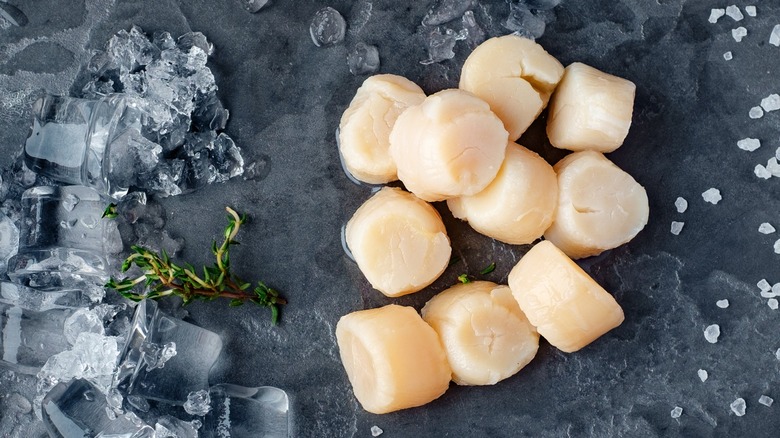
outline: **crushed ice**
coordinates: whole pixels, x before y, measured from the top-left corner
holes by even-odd
[[[192,415],[205,416],[211,409],[210,402],[211,404],[210,396],[208,390],[200,390],[188,394],[187,399],[183,406],[186,412]]]

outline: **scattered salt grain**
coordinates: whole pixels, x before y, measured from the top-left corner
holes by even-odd
[[[740,21],[745,18],[744,17],[744,16],[740,10],[736,5],[731,5],[726,8],[725,13],[727,15],[736,21]]]
[[[775,158],[778,160],[780,160],[780,147],[778,147],[775,152]]]
[[[778,304],[778,300],[774,298],[772,298],[767,301],[767,305],[773,310],[777,310],[779,306]]]
[[[773,111],[780,110],[780,95],[776,94],[771,94],[761,100],[761,106],[765,112],[769,112]]]
[[[772,287],[768,282],[766,279],[762,279],[757,283],[757,287],[763,292],[764,291],[768,291],[772,289]]]
[[[764,112],[760,106],[755,106],[757,107],[752,107],[749,112],[749,117],[752,119],[757,119],[763,117],[764,113]]]
[[[733,402],[731,403],[730,407],[733,412],[738,416],[743,416],[745,415],[746,405],[745,400],[742,398],[738,398]]]
[[[377,426],[375,425],[371,427],[371,433],[372,437],[376,437],[381,435],[383,432],[383,430]]]
[[[747,151],[751,152],[757,150],[761,145],[760,139],[748,138],[750,137],[739,140],[737,143],[738,148]]]
[[[678,213],[683,213],[687,210],[688,204],[687,200],[681,197],[678,197],[675,201],[675,206],[676,208]]]
[[[762,179],[768,179],[772,177],[772,173],[764,166],[760,164],[759,164],[754,167],[754,172],[756,176]]]
[[[736,42],[741,42],[744,37],[748,35],[747,29],[744,27],[740,26],[740,27],[733,29],[732,30],[732,36]]]
[[[771,157],[767,162],[766,168],[772,175],[776,177],[780,177],[780,163],[776,157]]]
[[[712,344],[717,343],[718,339],[720,335],[720,329],[718,324],[713,324],[709,326],[704,330],[704,336],[707,341]]]
[[[776,358],[779,360],[780,360],[780,347],[775,353]]]
[[[697,373],[701,381],[704,382],[708,379],[708,373],[707,371],[703,369],[699,369]]]
[[[749,6],[745,6],[745,11],[749,17],[756,17],[757,13],[756,6],[750,5]]]
[[[728,61],[733,59],[733,55],[731,51],[728,51],[723,54],[723,58],[727,61]]]
[[[774,296],[780,296],[780,283],[775,283],[771,288],[771,290],[774,294]]]
[[[721,201],[722,197],[720,191],[715,188],[711,188],[702,193],[702,196],[705,202],[708,202],[714,205]]]
[[[671,230],[670,230],[673,235],[679,235],[681,232],[684,226],[684,222],[672,221],[671,224]]]
[[[759,226],[758,231],[762,234],[770,234],[775,232],[777,230],[771,224],[764,222],[766,223],[763,223]]]
[[[725,14],[725,10],[723,9],[714,9],[716,8],[712,9],[709,17],[708,20],[711,23],[715,23],[717,22],[719,18],[723,17]]]
[[[773,249],[776,254],[780,254],[780,239],[776,241],[773,246]]]
[[[724,309],[729,307],[729,303],[728,299],[721,299],[723,300],[718,300],[716,303],[717,307]]]
[[[762,395],[759,399],[758,402],[763,405],[769,407],[772,405],[774,400],[770,397],[766,395]]]
[[[769,39],[769,44],[776,46],[780,46],[780,24],[776,25],[775,25],[771,32]]]
[[[671,411],[671,418],[675,419],[680,418],[681,414],[682,414],[683,410],[681,407],[677,406]]]

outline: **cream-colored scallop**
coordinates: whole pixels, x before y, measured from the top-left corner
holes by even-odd
[[[564,71],[563,66],[537,43],[529,39],[514,35],[508,35],[500,37],[492,38],[484,42],[471,53],[465,62],[461,74],[459,87],[471,92],[486,101],[503,122],[509,134],[509,140],[515,140],[520,137],[546,106]]]
[[[545,238],[553,243],[571,258],[581,258],[596,255],[606,250],[615,248],[633,239],[647,224],[649,213],[648,199],[644,188],[627,173],[615,165],[600,153],[592,150],[572,153],[553,166],[558,175],[559,196],[554,222],[544,234]]]
[[[440,215],[431,205],[409,193],[397,188],[385,187],[375,194],[358,209],[347,223],[345,234],[347,244],[359,268],[374,288],[391,298],[419,291],[440,276],[449,263],[451,252],[450,242]]]
[[[624,319],[623,311],[613,297],[552,243],[543,240],[526,253],[509,274],[508,283],[520,308],[542,336],[552,345],[565,352],[574,352],[584,347],[612,329],[620,325]]]
[[[515,374],[532,360],[538,350],[539,335],[520,309],[509,287],[485,281],[477,281],[464,284],[458,284],[434,296],[422,309],[422,317],[438,333],[452,369],[452,380],[461,385],[492,385]]]
[[[423,405],[439,397],[448,389],[451,373],[446,356],[436,333],[429,325],[425,323],[413,308],[394,305],[354,312],[342,317],[336,325],[336,336],[342,362],[357,399],[366,411],[377,414],[381,414]]]
[[[555,147],[574,151],[593,150],[606,153],[611,152],[621,146],[627,135],[631,124],[636,86],[631,81],[608,74],[581,63],[574,63],[566,67],[564,75],[552,99],[547,122],[547,131],[550,142]]]
[[[396,163],[398,176],[407,189],[422,199],[433,202],[459,196],[475,194],[484,189],[495,177],[504,158],[508,135],[501,122],[484,101],[465,91],[453,89],[439,92],[427,97],[422,104],[408,108],[397,120],[390,134],[390,154]]]
[[[388,153],[390,132],[399,115],[408,107],[422,102],[425,97],[423,90],[405,77],[389,74],[370,76],[363,83],[342,116],[339,128],[339,149],[346,169],[357,179],[368,183],[379,184],[396,180],[396,165]]]
[[[556,173],[550,165],[537,154],[515,143],[510,142],[507,147],[505,160],[495,179],[482,191],[474,195],[448,199],[447,204],[454,217],[466,220],[477,231],[492,238],[511,244],[528,244],[541,237],[553,221],[558,198],[558,185]]]

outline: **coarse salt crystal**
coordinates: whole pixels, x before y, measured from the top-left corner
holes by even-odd
[[[721,8],[715,9],[716,8],[712,9],[709,17],[708,20],[711,23],[715,23],[717,22],[719,18],[723,17],[725,14],[725,9],[719,9]]]
[[[775,242],[773,246],[773,249],[776,254],[780,254],[780,239],[776,241]]]
[[[780,95],[776,94],[771,94],[761,100],[761,106],[765,112],[775,111],[780,109]]]
[[[756,176],[762,179],[768,179],[772,177],[772,173],[764,166],[760,164],[759,164],[754,167],[754,172]]]
[[[687,200],[681,197],[678,197],[675,201],[675,206],[676,208],[678,213],[683,213],[687,210],[688,204]]]
[[[775,152],[775,158],[778,160],[780,160],[780,147],[778,147]]]
[[[702,193],[702,196],[705,202],[713,203],[711,204],[715,205],[723,199],[719,190],[715,188],[711,188]]]
[[[770,234],[775,232],[777,230],[770,224],[765,222],[765,223],[760,224],[758,231],[763,234]]]
[[[780,347],[775,353],[776,358],[779,360],[780,360]]]
[[[723,54],[723,58],[727,61],[728,61],[733,59],[733,55],[731,51],[728,51]]]
[[[767,305],[773,310],[777,310],[778,308],[778,300],[774,298],[772,298],[767,301]]]
[[[741,42],[744,37],[748,35],[747,29],[744,27],[740,26],[740,27],[733,29],[732,30],[732,36],[736,42]]]
[[[721,299],[723,300],[718,300],[716,303],[717,307],[724,309],[729,307],[729,303],[728,299]]]
[[[704,330],[704,337],[708,342],[713,344],[717,343],[718,339],[720,335],[720,329],[718,324],[713,324],[709,326]]]
[[[701,381],[704,382],[708,379],[708,373],[707,371],[703,369],[699,369],[697,372],[697,374]]]
[[[766,168],[772,175],[776,177],[780,177],[780,163],[776,157],[771,157],[767,162]]]
[[[756,6],[752,5],[748,5],[750,6],[745,6],[745,11],[749,17],[756,17],[757,13]]]
[[[672,221],[671,224],[671,230],[670,230],[673,235],[679,235],[682,230],[684,226],[684,222]]]
[[[773,404],[773,399],[770,397],[766,395],[762,395],[759,399],[758,402],[763,405],[769,407]]]
[[[757,150],[761,145],[760,139],[750,138],[745,138],[738,141],[737,140],[737,144],[738,148],[747,151],[751,152]]]
[[[776,25],[775,25],[771,32],[769,39],[769,44],[776,46],[780,46],[780,24]]]
[[[775,283],[771,288],[772,296],[780,296],[780,283]]]
[[[740,21],[745,18],[744,17],[744,16],[740,10],[736,5],[731,5],[726,8],[725,13],[727,15],[736,21]]]
[[[763,117],[764,113],[763,109],[759,106],[754,106],[756,107],[752,107],[749,111],[749,117],[752,119],[757,119]]]
[[[766,279],[761,279],[757,284],[757,288],[758,286],[761,291],[768,291],[772,289],[772,287],[768,282]]]
[[[746,404],[744,399],[742,398],[738,398],[733,402],[731,403],[730,407],[733,412],[738,416],[744,416],[745,414],[746,408]]]
[[[370,428],[372,437],[375,437],[380,436],[383,432],[383,430],[377,426],[375,425]]]
[[[682,407],[676,406],[672,409],[671,414],[671,418],[676,419],[680,417],[683,411]]]

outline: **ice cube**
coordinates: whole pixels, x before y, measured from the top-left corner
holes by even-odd
[[[763,109],[759,106],[755,106],[750,109],[748,114],[751,119],[757,119],[763,117],[764,113]]]
[[[13,281],[29,286],[44,289],[54,289],[62,287],[77,288],[90,284],[103,286],[107,279],[107,263],[104,242],[106,235],[105,220],[101,219],[106,203],[94,190],[81,186],[38,186],[24,192],[21,202],[24,214],[21,224],[19,251],[9,260],[8,273]],[[74,195],[79,199],[78,204],[72,205]]]
[[[771,94],[766,97],[762,99],[760,105],[765,112],[769,112],[773,111],[780,110],[780,95],[776,94]]]
[[[729,307],[729,301],[726,299],[721,299],[723,300],[718,300],[716,303],[717,307],[724,309]]]
[[[203,416],[207,414],[211,408],[211,400],[208,390],[201,390],[189,393],[187,399],[183,406],[186,412],[192,415]]]
[[[212,387],[209,392],[211,401],[211,410],[205,418],[203,434],[207,437],[232,437],[253,436],[286,437],[290,434],[289,408],[289,400],[285,391],[272,387],[250,388],[227,384],[220,384]]]
[[[475,0],[435,0],[431,5],[428,11],[422,20],[422,24],[426,26],[437,26],[461,18],[466,11],[475,7]]]
[[[697,374],[699,378],[702,382],[705,382],[708,378],[708,373],[707,371],[703,369],[699,369],[697,372]]]
[[[473,11],[468,10],[464,14],[461,21],[463,30],[466,34],[465,42],[469,48],[473,50],[475,48],[480,44],[485,41],[486,37],[485,31],[480,26],[477,22]]]
[[[70,344],[75,344],[80,333],[93,333],[103,335],[104,331],[103,320],[93,311],[87,308],[81,308],[74,312],[65,320],[63,330],[65,337]]]
[[[759,225],[758,231],[762,234],[770,234],[775,232],[777,230],[772,225],[766,222],[763,223]]]
[[[719,18],[723,17],[725,14],[725,9],[717,8],[712,8],[708,20],[711,23],[715,23],[717,22]]]
[[[454,49],[459,37],[457,33],[452,29],[447,28],[435,27],[436,28],[424,30],[424,37],[428,54],[428,58],[419,63],[426,65],[440,62],[451,59],[455,56]]]
[[[335,45],[343,41],[346,30],[346,23],[343,17],[338,11],[331,7],[326,7],[317,11],[312,19],[309,29],[311,38],[315,45],[319,47]]]
[[[681,197],[678,197],[675,201],[675,206],[678,213],[684,213],[687,209],[688,208],[688,204],[687,200]]]
[[[256,13],[268,4],[270,0],[241,0],[244,8],[248,11],[252,13]]]
[[[51,436],[62,437],[105,437],[114,436],[150,437],[153,435],[141,435],[145,432],[152,432],[152,429],[133,414],[122,415],[111,418],[107,413],[108,406],[105,397],[99,388],[84,379],[76,379],[69,383],[59,383],[47,394],[42,403],[42,413],[44,425]]]
[[[671,414],[671,418],[675,419],[680,418],[681,415],[683,411],[682,407],[676,406],[672,409]]]
[[[361,75],[375,73],[379,68],[380,62],[378,49],[372,45],[368,45],[362,42],[358,42],[352,50],[347,54],[347,62],[350,73],[354,75]]]
[[[773,27],[769,39],[769,44],[776,46],[780,46],[780,24],[778,24]]]
[[[773,403],[773,399],[770,397],[766,395],[761,395],[758,401],[761,404],[768,407],[771,407]]]
[[[748,5],[750,6],[745,6],[745,11],[748,16],[752,17],[756,17],[757,13],[756,6],[752,5]]]
[[[760,147],[761,143],[759,139],[751,138],[745,138],[738,141],[737,144],[738,148],[747,151],[754,151]]]
[[[17,253],[19,244],[19,230],[10,218],[5,215],[0,213],[0,276],[6,271],[9,259]]]
[[[533,40],[540,38],[544,34],[546,25],[545,21],[541,18],[532,13],[524,4],[518,3],[509,3],[509,14],[504,23],[504,27],[513,33]]]
[[[741,26],[732,30],[732,36],[736,42],[741,42],[744,37],[748,35],[747,28]]]
[[[44,394],[52,387],[61,382],[67,382],[73,379],[86,379],[99,387],[104,394],[110,386],[119,355],[118,339],[94,333],[80,333],[71,349],[54,355],[48,359],[37,375],[39,382],[39,393]]]
[[[730,408],[733,413],[738,416],[744,416],[746,411],[746,404],[744,399],[742,398],[737,398],[735,401],[730,404]]]
[[[705,202],[708,202],[714,205],[721,201],[722,197],[720,191],[715,188],[711,188],[702,193],[702,196]]]
[[[208,375],[222,348],[222,342],[219,336],[212,332],[166,315],[159,310],[155,302],[149,300],[145,300],[137,305],[131,330],[126,341],[120,360],[120,369],[117,375],[115,384],[123,393],[176,404],[181,404],[187,400],[188,394],[208,388]],[[147,361],[146,357],[149,345],[164,346],[170,344],[176,348],[176,354],[168,358],[163,367],[159,367],[159,357],[154,357]]]
[[[684,222],[672,221],[671,224],[671,233],[674,235],[679,235],[681,232],[684,226]]]
[[[704,336],[707,342],[712,343],[712,344],[717,343],[718,339],[720,335],[720,327],[716,324],[712,324],[707,327],[704,331]]]
[[[725,14],[730,17],[735,21],[740,21],[745,18],[744,17],[744,16],[739,8],[735,5],[731,5],[731,6],[726,7]]]
[[[723,54],[723,56],[724,60],[728,61],[733,59],[733,55],[731,51],[728,51]]]

